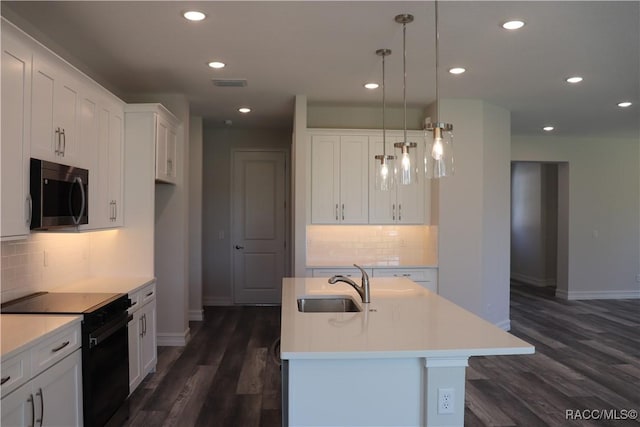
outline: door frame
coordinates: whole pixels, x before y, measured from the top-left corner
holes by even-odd
[[[229,249],[228,247],[230,257],[229,272],[231,292],[231,303],[236,306],[235,271],[234,264],[235,226],[235,222],[233,196],[235,169],[235,161],[236,153],[247,152],[282,152],[285,156],[285,195],[285,207],[284,212],[285,218],[285,232],[284,273],[286,277],[291,275],[291,249],[292,245],[290,228],[291,218],[291,175],[290,148],[264,147],[231,147],[230,152],[229,185],[229,214],[230,212]]]

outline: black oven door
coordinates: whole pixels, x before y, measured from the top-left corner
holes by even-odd
[[[129,393],[129,369],[127,324],[129,315],[125,312],[111,322],[94,331],[84,331],[83,336],[83,359],[84,423],[85,427],[101,427],[105,425],[124,403]]]

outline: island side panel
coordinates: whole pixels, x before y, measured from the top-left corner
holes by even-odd
[[[465,396],[465,377],[469,359],[465,357],[456,357],[442,358],[428,358],[424,360],[425,372],[424,376],[425,388],[425,410],[426,426],[451,427],[464,426]],[[447,401],[445,407],[440,408],[441,393],[445,393],[453,399]]]
[[[304,360],[294,359],[288,361],[288,422],[290,426],[325,426],[332,425],[365,426],[378,425],[401,426],[416,426],[425,425],[424,415],[425,411],[424,361],[418,358],[405,359],[342,359]]]

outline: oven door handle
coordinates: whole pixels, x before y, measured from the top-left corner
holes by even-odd
[[[125,315],[108,325],[97,330],[89,334],[89,348],[95,347],[118,331],[122,328],[126,328],[129,321],[129,315]],[[98,333],[95,336],[94,333]]]

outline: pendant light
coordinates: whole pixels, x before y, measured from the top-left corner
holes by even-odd
[[[379,49],[375,51],[377,55],[382,57],[382,121],[383,135],[382,144],[383,146],[382,155],[375,155],[376,165],[375,185],[377,190],[384,191],[392,190],[395,184],[395,173],[394,162],[396,156],[386,154],[386,135],[385,112],[386,108],[385,85],[385,57],[391,54],[391,49]]]
[[[435,0],[435,39],[436,61],[436,76],[435,80],[436,98],[436,121],[426,124],[426,130],[432,133],[432,138],[426,138],[425,147],[425,174],[427,178],[439,178],[453,175],[454,171],[453,154],[453,125],[449,123],[440,122],[440,109],[439,86],[438,76],[439,70],[439,51],[438,10],[438,2]]]
[[[400,163],[398,173],[398,180],[401,185],[411,185],[417,181],[416,167],[417,163],[415,159],[415,150],[412,155],[410,148],[417,148],[417,143],[408,141],[407,136],[406,111],[406,28],[406,24],[413,22],[414,18],[412,14],[400,14],[395,17],[395,22],[403,24],[403,93],[404,115],[404,130],[403,141],[394,144],[394,147],[401,149]]]

